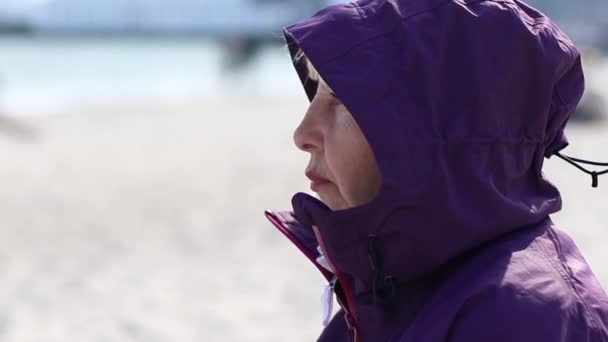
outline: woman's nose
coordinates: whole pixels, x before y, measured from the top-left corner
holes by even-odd
[[[296,146],[301,150],[308,152],[317,151],[322,150],[323,142],[323,136],[320,123],[316,120],[313,112],[309,109],[300,123],[293,133],[293,139]]]

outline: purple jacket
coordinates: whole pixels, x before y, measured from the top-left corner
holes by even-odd
[[[319,341],[477,342],[608,341],[608,298],[571,238],[555,226],[548,215],[561,210],[560,192],[542,173],[543,161],[568,145],[563,129],[584,92],[584,80],[580,56],[570,39],[546,16],[519,0],[363,0],[327,7],[311,17],[284,28],[283,32],[292,57],[300,47],[335,93],[354,116],[374,151],[383,179],[379,194],[369,203],[349,209],[333,211],[316,198],[301,192],[292,196],[292,211],[266,211],[266,215],[313,263],[334,286],[341,308],[320,336]],[[310,101],[317,85],[307,78],[303,60],[294,64]],[[337,277],[316,262],[318,244],[322,245]]]

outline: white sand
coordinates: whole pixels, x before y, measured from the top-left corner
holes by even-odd
[[[114,108],[84,108],[61,115],[28,118],[17,132],[0,124],[0,333],[0,342],[124,341],[312,341],[321,330],[320,295],[322,280],[315,269],[263,218],[264,209],[289,209],[291,194],[308,189],[303,173],[308,158],[292,145],[291,134],[307,104],[303,95],[294,99],[242,97],[221,98],[178,105],[130,106],[118,105]],[[603,284],[608,285],[608,252],[604,245],[608,239],[608,175],[600,179],[600,189],[590,188],[590,178],[555,157],[546,163],[546,174],[563,190],[564,211],[553,218],[574,237]],[[573,125],[569,131],[571,155],[608,161],[606,123],[589,127]]]

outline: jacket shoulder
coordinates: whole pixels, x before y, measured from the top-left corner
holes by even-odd
[[[436,280],[436,286],[411,325],[399,332],[401,341],[432,342],[441,341],[464,342],[491,341],[495,342],[518,341],[587,342],[608,341],[608,298],[585,260],[571,238],[554,227],[551,222],[534,228],[513,232],[481,247],[447,265]]]
[[[517,341],[524,342],[547,341],[564,342],[607,341],[603,331],[589,321],[582,303],[577,301],[565,301],[555,296],[548,296],[542,293],[509,285],[504,285],[491,288],[468,299],[460,308],[453,320],[449,331],[447,340],[452,342],[489,341],[498,342]]]
[[[477,289],[464,299],[453,318],[448,339],[455,342],[464,341],[567,341],[608,341],[608,334],[606,330],[606,316],[608,312],[608,298],[572,239],[565,233],[552,227],[532,238],[511,239],[495,246],[495,250],[509,251],[487,265],[484,271],[479,272],[478,285]]]

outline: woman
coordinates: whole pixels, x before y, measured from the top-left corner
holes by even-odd
[[[608,298],[571,238],[555,226],[549,216],[561,209],[560,193],[541,171],[543,160],[555,154],[575,163],[558,152],[568,145],[563,128],[583,94],[584,82],[579,53],[567,36],[546,16],[518,0],[403,0],[361,1],[331,6],[302,21],[284,28],[284,36],[311,105],[294,134],[295,145],[311,155],[306,173],[320,199],[298,192],[292,199],[293,212],[266,212],[267,217],[306,255],[327,279],[324,331],[319,341],[450,341],[455,342],[498,341],[608,341]],[[333,292],[342,308],[329,322]],[[595,187],[599,173],[580,168],[593,175]]]

